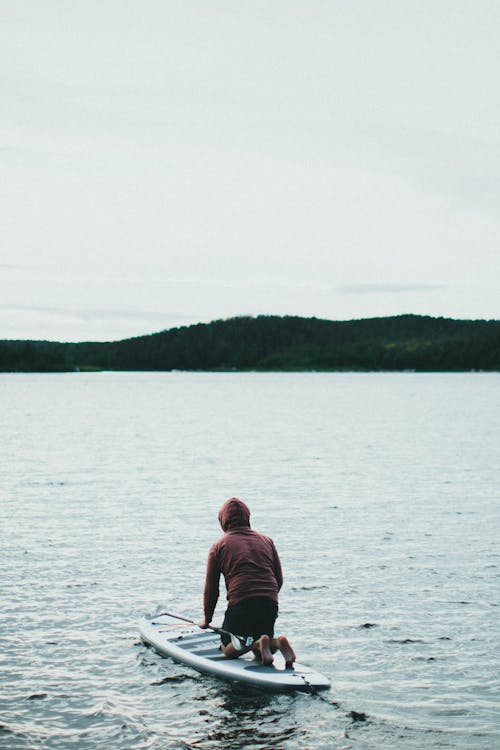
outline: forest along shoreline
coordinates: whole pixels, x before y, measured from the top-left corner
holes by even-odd
[[[239,317],[174,328],[151,334],[112,342],[90,342],[72,343],[26,340],[0,340],[0,372],[60,372],[114,370],[137,371],[167,371],[176,370],[199,371],[399,371],[500,371],[500,320],[459,320],[426,316],[410,315],[342,321],[337,321],[291,316]]]

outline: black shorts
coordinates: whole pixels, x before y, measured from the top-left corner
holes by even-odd
[[[274,635],[274,625],[278,615],[278,604],[272,599],[265,597],[254,597],[245,599],[238,603],[227,608],[223,623],[222,628],[236,635],[251,636],[256,640],[262,635],[265,634],[272,638]],[[228,645],[230,641],[230,636],[222,632],[221,637],[222,645]]]

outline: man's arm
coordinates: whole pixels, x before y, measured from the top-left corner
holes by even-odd
[[[283,579],[282,568],[278,552],[275,545],[272,539],[273,556],[274,572],[278,588],[278,592],[280,590],[283,584]]]
[[[209,553],[207,563],[206,575],[204,591],[204,613],[205,619],[201,626],[205,628],[209,626],[212,619],[219,596],[219,589],[220,571],[215,550],[212,548]]]

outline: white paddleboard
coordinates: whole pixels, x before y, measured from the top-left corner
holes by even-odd
[[[330,688],[330,683],[327,677],[304,665],[295,662],[293,669],[286,669],[281,654],[276,653],[273,666],[263,666],[250,654],[246,654],[236,659],[226,659],[220,649],[220,636],[212,631],[199,629],[199,627],[177,622],[168,615],[162,615],[150,620],[143,620],[139,626],[141,639],[161,654],[172,658],[176,661],[190,666],[200,672],[226,680],[240,682],[270,690],[280,691],[287,690],[315,691]]]

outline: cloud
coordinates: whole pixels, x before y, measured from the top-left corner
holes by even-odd
[[[197,318],[193,317],[192,311],[174,312],[175,308],[169,311],[124,308],[118,307],[88,307],[64,305],[58,306],[49,305],[9,304],[5,303],[0,305],[0,340],[19,340],[90,341],[109,341],[145,335],[183,325],[189,325],[199,322]]]
[[[0,263],[0,269],[10,271],[20,271],[24,272],[28,270],[43,270],[42,266],[38,266],[31,264],[24,264],[4,263]]]
[[[356,294],[386,294],[409,293],[417,293],[431,291],[439,291],[449,286],[444,284],[424,283],[405,284],[401,283],[386,284],[382,283],[368,283],[366,284],[356,284],[339,286],[334,289],[336,293],[345,295]]]
[[[104,318],[122,320],[126,319],[133,320],[145,320],[149,321],[155,319],[162,321],[177,321],[181,315],[179,312],[168,312],[126,309],[123,308],[119,309],[71,308],[44,306],[11,305],[0,305],[0,312],[7,312],[37,314],[66,318],[71,317],[86,321],[97,320]],[[186,317],[183,313],[181,317]]]

